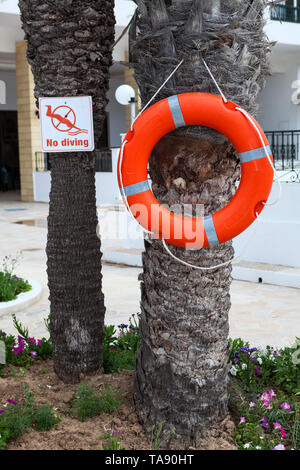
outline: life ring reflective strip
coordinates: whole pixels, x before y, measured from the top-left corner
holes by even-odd
[[[165,99],[148,108],[135,122],[133,131],[129,131],[125,138],[126,144],[120,153],[118,167],[118,180],[122,196],[126,198],[128,206],[136,219],[145,229],[154,233],[156,237],[176,246],[198,248],[213,246],[223,243],[237,236],[254,222],[256,215],[262,211],[271,191],[274,173],[258,134],[243,114],[236,109],[237,105],[230,101],[224,102],[220,96],[203,93],[186,93]],[[155,144],[166,134],[176,128],[187,125],[200,125],[213,128],[226,136],[232,143],[240,156],[241,168],[241,180],[237,191],[233,198],[224,208],[209,216],[195,218],[179,216],[167,210],[158,202],[151,190],[147,176],[148,161]],[[271,150],[268,141],[259,124],[254,121],[260,131],[269,156],[272,160]]]

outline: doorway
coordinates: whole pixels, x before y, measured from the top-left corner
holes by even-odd
[[[0,111],[0,191],[19,190],[20,188],[20,167],[19,162],[18,139],[17,111]]]

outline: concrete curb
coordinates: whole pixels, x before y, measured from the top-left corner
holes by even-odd
[[[142,261],[141,254],[134,254],[123,252],[121,250],[117,251],[104,251],[103,254],[102,260],[109,263],[126,265],[132,267],[142,267]]]
[[[25,309],[33,304],[39,300],[41,296],[42,292],[42,288],[39,283],[30,279],[26,279],[32,287],[32,290],[28,292],[22,293],[18,295],[17,299],[7,302],[0,302],[0,317],[2,316],[15,314],[21,310]]]
[[[299,270],[294,269],[288,268],[285,270],[275,271],[264,269],[255,268],[257,269],[238,266],[233,266],[232,275],[233,279],[251,282],[288,287],[296,288],[300,288],[300,275]]]
[[[262,262],[262,266],[255,266],[255,263],[249,263],[250,266],[233,265],[232,275],[233,279],[251,282],[282,286],[296,288],[300,288],[300,269],[282,266],[268,265]],[[102,260],[114,264],[121,264],[134,267],[142,267],[142,251],[134,249],[108,249],[104,251]]]

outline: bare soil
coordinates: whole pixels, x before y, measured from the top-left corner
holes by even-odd
[[[102,434],[108,432],[116,430],[121,430],[122,446],[127,450],[151,450],[150,443],[139,422],[133,406],[133,371],[126,371],[116,374],[101,374],[85,379],[93,385],[100,394],[103,386],[109,385],[117,391],[122,391],[124,395],[120,409],[110,414],[102,414],[96,417],[88,419],[82,422],[68,415],[71,403],[75,398],[78,385],[67,385],[60,381],[53,371],[53,365],[52,360],[42,362],[38,361],[28,369],[25,369],[25,376],[20,375],[20,369],[9,366],[4,370],[3,376],[0,380],[0,409],[6,405],[9,398],[18,402],[24,400],[24,383],[28,384],[29,389],[37,404],[48,403],[56,413],[62,417],[61,422],[52,430],[45,432],[39,432],[35,430],[30,430],[15,440],[11,441],[7,447],[8,450],[102,450]],[[211,435],[203,447],[208,450],[230,450],[235,449],[232,437],[234,426],[231,420],[227,419]]]

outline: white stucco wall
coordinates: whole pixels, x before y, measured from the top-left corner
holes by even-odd
[[[280,130],[292,130],[300,129],[300,106],[292,103],[292,96],[295,91],[292,87],[292,83],[298,79],[298,68],[297,64],[291,64],[285,73],[276,73],[272,76],[268,78],[265,89],[258,94],[258,101],[260,107],[257,118],[262,127],[265,131]],[[300,55],[299,57],[299,64],[300,62]]]
[[[282,21],[284,22],[269,20],[270,16],[267,8],[266,12],[266,16],[267,22],[265,27],[265,31],[270,41],[276,41],[282,44],[300,46],[300,36],[299,32],[300,28],[300,24],[296,23],[288,22]]]
[[[242,258],[242,260],[254,262],[259,262],[296,267],[300,267],[300,252],[299,248],[300,232],[300,183],[282,183],[282,195],[280,201],[274,206],[266,207],[261,214],[259,223],[255,237],[250,244]],[[255,229],[255,223],[250,228],[234,240],[234,246],[237,256],[241,253],[245,244]],[[268,202],[275,200],[278,194],[278,187],[275,182]]]
[[[0,2],[0,12],[11,13],[15,14],[19,13],[18,0],[3,0],[1,1]]]

